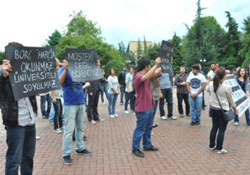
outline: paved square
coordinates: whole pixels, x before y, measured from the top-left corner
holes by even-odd
[[[246,125],[245,116],[241,117],[241,122],[238,127],[234,126],[232,122],[228,125],[226,132],[224,143],[224,147],[228,149],[228,154],[220,155],[208,149],[208,142],[211,123],[207,110],[202,111],[201,120],[201,125],[197,126],[190,126],[190,121],[187,117],[176,120],[160,120],[158,110],[156,116],[156,121],[159,126],[153,130],[152,140],[154,145],[158,146],[160,150],[157,152],[145,152],[145,157],[141,158],[135,157],[131,152],[131,146],[132,136],[135,125],[135,117],[133,113],[127,114],[124,113],[124,107],[120,105],[118,99],[117,106],[119,117],[114,119],[108,117],[107,100],[105,104],[99,104],[99,112],[101,117],[105,118],[105,121],[94,124],[87,122],[85,124],[85,133],[88,137],[85,143],[88,149],[93,152],[93,156],[84,156],[73,154],[73,166],[68,166],[64,165],[61,157],[61,152],[62,134],[57,134],[53,132],[53,125],[49,124],[47,120],[42,119],[40,111],[37,122],[37,134],[42,138],[37,141],[34,168],[34,175],[131,175],[192,175],[208,175],[215,174],[224,175],[233,175],[250,174],[250,127]],[[5,156],[6,148],[4,127],[1,123],[0,128],[0,174],[4,174]],[[174,91],[174,115],[178,117],[176,95]],[[206,105],[210,104],[206,93]]]

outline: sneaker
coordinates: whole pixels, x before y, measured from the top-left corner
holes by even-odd
[[[190,125],[195,125],[197,123],[195,122],[191,122]]]
[[[234,126],[238,126],[239,124],[239,122],[234,122]]]
[[[154,128],[158,127],[158,124],[153,124],[152,128]]]
[[[182,118],[184,117],[184,114],[182,114],[178,115]]]
[[[57,133],[57,134],[62,132],[60,128],[57,129],[53,131],[56,133]]]
[[[129,111],[127,110],[124,111],[126,112],[124,113],[129,114]]]
[[[87,136],[84,135],[83,138],[84,142],[85,141],[87,140]]]
[[[84,149],[80,151],[77,151],[76,149],[76,154],[89,156],[93,153],[87,150],[88,149]]]
[[[100,120],[101,122],[105,120],[104,118],[100,118]]]
[[[102,104],[107,104],[104,102],[102,102]]]
[[[160,149],[157,147],[152,145],[150,148],[144,148],[144,151],[158,151]]]
[[[116,117],[120,116],[118,114],[114,114],[115,118]]]
[[[95,120],[91,120],[92,125],[93,124],[96,124],[96,121]]]
[[[40,140],[40,136],[36,136],[36,140]]]
[[[115,116],[114,115],[110,115],[110,118],[115,118]]]
[[[173,119],[171,120],[177,120],[177,117],[173,116],[169,118]]]
[[[223,148],[223,149],[217,151],[218,154],[226,154],[227,152],[227,150]]]
[[[195,123],[196,125],[200,125],[200,121]]]
[[[72,160],[70,156],[65,156],[63,157],[64,163],[64,164],[69,166],[72,165]]]
[[[216,148],[216,146],[213,147],[208,149],[210,149],[210,151],[214,151]]]
[[[167,117],[165,116],[161,116],[161,119],[166,120],[167,120]]]
[[[132,153],[138,157],[142,157],[141,158],[145,156],[144,153],[139,150],[133,150]]]

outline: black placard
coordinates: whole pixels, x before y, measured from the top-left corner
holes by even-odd
[[[74,49],[66,49],[65,54],[66,58],[68,62],[68,69],[72,79],[75,82],[84,82],[88,81],[97,80],[103,78],[103,76],[101,70],[97,65],[96,63],[97,59],[97,52],[92,50]]]
[[[171,62],[171,58],[173,51],[173,47],[172,43],[162,40],[161,47],[159,53],[160,58],[161,56],[161,66],[163,70],[164,73],[168,73],[172,74]]]
[[[55,50],[51,48],[31,47],[19,47],[11,45],[7,45],[5,49],[5,55],[6,59],[10,60],[11,66],[12,66],[12,70],[9,75],[14,96],[15,100],[22,98],[31,96],[36,95],[40,93],[45,93],[57,89],[61,88],[56,70],[55,61]]]

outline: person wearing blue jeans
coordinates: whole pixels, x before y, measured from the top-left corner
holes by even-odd
[[[83,129],[85,109],[85,95],[83,91],[83,88],[89,87],[91,83],[87,82],[82,87],[82,83],[77,82],[73,82],[70,74],[68,71],[68,63],[65,59],[63,62],[63,66],[59,71],[59,80],[62,86],[63,91],[64,107],[64,127],[65,125],[62,144],[62,156],[65,164],[67,165],[71,165],[72,163],[71,155],[72,147],[72,136],[75,129],[76,145],[76,154],[85,155],[91,155],[92,153],[86,149],[83,138],[84,132],[83,134]]]
[[[116,112],[116,108],[117,94],[109,94],[109,103],[108,108],[109,114],[110,116],[114,116],[115,117]]]
[[[40,94],[40,101],[42,116],[44,118],[49,118],[50,110],[52,102],[51,98],[49,93],[42,93],[44,94]],[[47,102],[47,106],[46,108],[46,104]]]
[[[161,62],[161,58],[159,57],[155,59],[155,64],[151,69],[150,62],[148,59],[141,59],[138,63],[138,68],[133,80],[134,87],[137,95],[135,105],[135,112],[137,121],[136,122],[136,127],[133,134],[132,143],[132,152],[135,156],[140,157],[144,157],[144,153],[140,150],[140,143],[142,138],[143,140],[143,147],[144,151],[158,151],[159,147],[153,146],[151,139],[151,135],[153,124],[153,107],[154,105],[152,92],[150,86],[150,79],[157,75],[161,72],[160,64]]]
[[[5,167],[5,175],[18,175],[19,167],[22,175],[32,175],[33,171],[34,158],[36,141],[36,133],[35,124],[37,113],[37,105],[35,96],[30,97],[26,97],[16,100],[14,99],[14,95],[11,86],[9,75],[9,71],[11,71],[11,66],[8,60],[3,60],[3,64],[1,68],[2,72],[0,71],[0,87],[1,100],[0,98],[2,116],[6,131],[6,139],[7,147]],[[10,46],[21,47],[21,45],[17,43],[11,43],[6,47]]]
[[[202,104],[202,92],[204,91],[206,79],[203,74],[199,73],[200,67],[198,64],[194,64],[192,67],[192,73],[191,71],[187,79],[187,89],[189,93],[190,114],[191,120],[191,125],[199,125],[200,123],[200,119]]]
[[[202,97],[198,96],[195,98],[193,98],[189,96],[189,101],[190,109],[191,109],[190,111],[191,123],[199,124],[200,122],[200,118],[202,106]]]
[[[108,83],[109,88],[108,91],[109,104],[108,107],[110,118],[113,118],[118,117],[118,114],[116,114],[116,105],[117,97],[119,94],[120,93],[119,88],[118,79],[116,75],[115,77],[115,69],[113,68],[111,68],[109,72]]]

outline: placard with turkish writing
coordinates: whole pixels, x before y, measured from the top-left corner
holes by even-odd
[[[72,79],[75,82],[84,82],[88,81],[97,80],[103,78],[103,75],[100,68],[97,65],[97,52],[92,50],[74,49],[66,49],[65,53],[66,59],[68,62],[68,69]]]
[[[160,58],[161,56],[161,66],[163,70],[164,73],[172,73],[171,66],[171,58],[173,51],[173,44],[167,41],[162,40],[161,47],[159,53]]]
[[[53,90],[61,88],[56,70],[55,59],[55,53],[54,49],[50,48],[32,47],[19,47],[11,45],[7,45],[5,49],[5,53],[6,59],[10,60],[10,63],[12,67],[12,70],[9,75],[14,96],[15,100],[17,100],[21,98],[33,96],[41,93],[45,93]]]
[[[232,91],[232,96],[237,108],[239,116],[242,116],[246,110],[250,107],[250,101],[246,95],[246,93],[242,90],[240,86],[236,80],[234,75],[227,75],[226,78],[225,83],[231,87]]]

